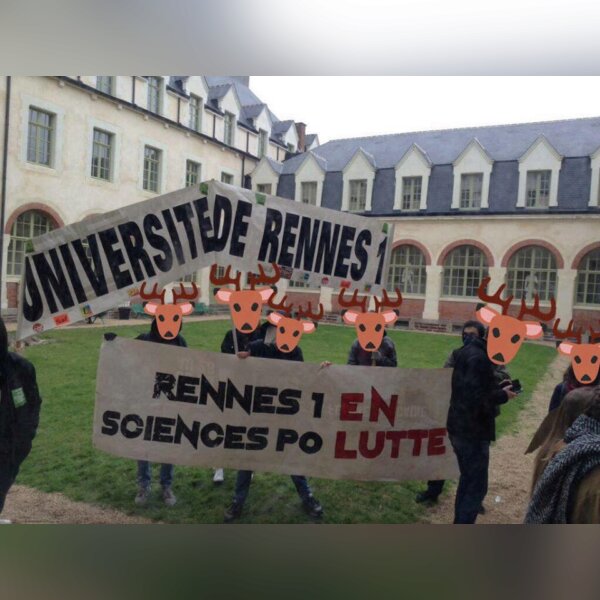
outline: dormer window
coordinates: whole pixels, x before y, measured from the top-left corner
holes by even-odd
[[[190,95],[189,113],[190,119],[189,123],[189,127],[195,131],[201,131],[201,121],[202,99],[194,95]]]
[[[481,204],[483,181],[483,173],[461,174],[460,209],[470,209],[481,208]]]
[[[527,171],[526,207],[531,208],[546,208],[549,206],[551,181],[551,170],[542,170],[538,171]]]
[[[96,87],[101,92],[108,94],[113,94],[113,76],[97,76]]]
[[[159,114],[161,107],[161,78],[156,76],[148,76],[147,79],[148,92],[147,105],[147,109],[152,112]]]
[[[402,210],[417,210],[420,208],[422,187],[422,177],[402,177]]]
[[[268,140],[268,132],[264,130],[260,130],[259,134],[259,138],[258,155],[261,159],[263,157],[267,154]]]
[[[224,119],[224,143],[230,146],[233,146],[233,142],[235,121],[235,117],[232,113],[226,112]]]
[[[366,211],[367,183],[367,179],[362,179],[360,180],[350,180],[350,187],[349,210],[352,211]]]

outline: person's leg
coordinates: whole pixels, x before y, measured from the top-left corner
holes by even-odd
[[[452,442],[459,464],[461,474],[455,504],[455,524],[471,524],[475,523],[482,502],[487,490],[487,474],[489,458],[489,442],[485,442],[460,438],[452,438]]]
[[[172,486],[174,471],[174,466],[170,464],[162,464],[160,472],[160,481],[162,489],[162,496],[164,503],[168,506],[174,506],[177,501],[176,497],[172,490]]]
[[[138,490],[134,502],[138,505],[145,505],[149,498],[151,485],[151,464],[147,461],[137,461],[137,474]]]
[[[224,516],[225,522],[231,522],[240,516],[245,502],[249,492],[253,472],[248,470],[240,470],[237,474],[233,502],[226,510]]]
[[[305,476],[292,475],[291,478],[302,501],[303,507],[310,516],[315,517],[321,517],[323,514],[323,509],[320,503],[314,496]]]
[[[11,464],[8,460],[4,460],[0,459],[0,513],[2,513],[7,495],[10,488],[14,480],[13,472],[13,468]]]
[[[303,499],[307,497],[312,494],[312,492],[307,479],[305,476],[291,475],[291,478],[300,497]]]
[[[445,480],[429,480],[427,483],[427,488],[425,491],[418,493],[415,499],[417,503],[433,502],[437,502],[438,498],[442,491],[444,486]]]

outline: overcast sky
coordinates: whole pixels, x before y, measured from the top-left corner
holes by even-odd
[[[357,77],[251,76],[250,87],[271,109],[278,118],[306,122],[308,133],[318,133],[321,143],[332,139],[425,130],[600,116],[600,77],[399,77],[387,76]]]

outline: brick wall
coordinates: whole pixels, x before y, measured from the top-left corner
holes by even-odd
[[[475,310],[477,305],[480,301],[477,299],[472,301],[459,302],[453,301],[447,301],[441,300],[439,303],[439,315],[440,321],[450,321],[460,323],[470,319],[475,319]]]
[[[588,334],[587,329],[591,326],[596,331],[600,331],[600,309],[594,310],[578,309],[574,309],[573,316],[576,327],[583,326]],[[568,324],[560,322],[560,328],[565,330]]]

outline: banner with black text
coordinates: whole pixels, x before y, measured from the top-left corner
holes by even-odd
[[[102,345],[98,370],[93,440],[97,448],[119,456],[162,463],[246,469],[352,480],[418,480],[456,478],[458,471],[456,461],[445,427],[450,395],[451,369],[407,369],[333,365],[325,368],[315,364],[234,356],[118,338]]]

